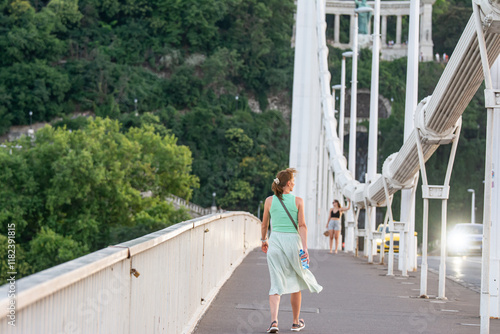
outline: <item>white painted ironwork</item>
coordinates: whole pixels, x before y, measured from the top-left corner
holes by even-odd
[[[421,107],[415,111],[415,118],[422,122],[419,130],[413,129],[399,151],[388,157],[382,167],[382,175],[377,176],[370,184],[361,184],[353,178],[353,173],[348,170],[339,139],[334,128],[325,127],[324,132],[330,167],[334,174],[334,179],[344,196],[353,201],[352,205],[362,210],[367,202],[379,206],[385,206],[388,197],[403,188],[413,188],[416,175],[420,169],[417,145],[417,130],[424,134],[422,144],[423,161],[427,161],[441,144],[449,143],[449,136],[454,130],[457,122],[480,85],[484,77],[474,18],[473,16],[469,21],[431,97],[426,100],[425,108]],[[317,63],[309,66],[317,67],[317,72],[309,71],[310,75],[319,78],[319,101],[327,101],[330,97],[330,76],[328,72],[327,51],[324,33],[325,3],[321,0],[314,1],[298,0],[297,20],[302,16],[301,8],[317,9],[317,36],[308,40],[312,42],[306,46],[311,47],[313,42],[317,42],[317,60],[307,59]],[[481,1],[480,16],[484,26],[484,43],[488,56],[487,64],[494,63],[500,52],[500,41],[498,33],[500,31],[498,2]],[[311,126],[305,126],[312,118],[295,126],[292,114],[292,128],[300,125],[309,137],[321,133],[307,130]],[[332,103],[322,103],[322,113],[327,114],[331,113]],[[306,183],[313,189],[316,181],[313,173]],[[304,96],[304,92],[295,88],[299,87],[294,83],[294,96]],[[296,48],[296,56],[302,52],[308,52],[306,47]],[[305,79],[300,85],[307,88],[312,79]],[[308,202],[305,195],[306,207],[315,207],[314,202]],[[292,132],[292,143],[291,152],[294,152],[294,137]],[[297,36],[301,35],[300,25],[297,25]],[[385,192],[383,178],[387,184],[387,197]],[[314,245],[314,236],[310,236],[311,245]],[[313,115],[312,109],[308,109],[309,116]],[[306,72],[302,67],[301,72]],[[317,164],[318,160],[312,160]],[[400,243],[404,243],[403,237]]]
[[[17,286],[16,332],[25,334],[66,333],[190,333],[200,317],[209,305],[222,285],[247,254],[260,244],[261,225],[259,220],[247,213],[229,212],[186,221],[122,244],[112,246],[19,280]],[[0,333],[8,333],[7,302],[7,285],[0,287]]]
[[[357,123],[357,72],[358,54],[359,56],[358,47],[358,14],[359,13],[355,12],[354,17],[354,28],[353,45],[352,49],[353,51],[352,61],[351,102],[351,106],[349,122],[350,122],[349,141],[349,155],[348,166],[349,170],[354,178],[356,178],[356,145]]]
[[[489,283],[490,293],[490,317],[496,318],[500,317],[500,236],[500,189],[498,182],[494,182],[496,178],[493,178],[491,204],[491,220],[490,257]],[[494,89],[500,89],[500,60],[497,60],[491,68],[492,76],[492,80]],[[492,175],[497,174],[500,166],[500,156],[498,150],[494,150],[492,158]],[[500,131],[493,131],[493,147],[500,148]],[[500,117],[495,117],[493,127],[495,129],[500,129]],[[500,111],[500,107],[495,107],[495,113],[497,116]],[[473,205],[473,213],[475,205]],[[475,222],[475,218],[471,220]]]
[[[453,132],[447,136],[447,141],[451,141],[452,145],[445,178],[443,185],[429,185],[425,165],[424,155],[422,149],[422,144],[423,138],[428,142],[435,140],[433,136],[428,137],[421,137],[420,128],[423,124],[420,120],[416,122],[417,130],[417,147],[423,184],[422,187],[422,196],[424,203],[423,238],[422,253],[421,276],[421,281],[420,294],[422,298],[427,298],[427,273],[428,269],[427,258],[428,216],[428,204],[429,199],[438,199],[442,201],[441,239],[441,244],[439,276],[438,298],[445,299],[446,259],[447,235],[447,201],[449,197],[449,184],[461,129],[461,118],[459,118]],[[444,139],[438,138],[439,142],[444,143]]]
[[[377,177],[378,141],[378,124],[379,110],[378,106],[379,100],[379,69],[380,47],[380,0],[375,0],[374,5],[374,13],[372,43],[372,60],[371,81],[370,104],[369,132],[367,166],[367,178],[366,182],[369,183]],[[376,206],[371,206],[370,209],[366,211],[365,227],[368,222],[369,231],[375,231],[376,227]],[[373,262],[373,255],[376,254],[376,242],[375,245],[369,248],[369,255],[368,262]],[[370,243],[373,243],[373,239],[371,239]]]
[[[409,38],[407,66],[407,73],[411,73],[411,75],[407,75],[406,82],[405,111],[404,140],[406,142],[414,129],[413,115],[418,103],[418,71],[420,50],[419,45],[419,18],[420,0],[415,0],[410,2],[410,15]],[[410,189],[402,189],[401,194],[401,208],[400,213],[402,218],[406,213],[411,212],[408,218],[408,233],[413,236],[415,229],[415,197]],[[402,254],[400,245],[399,267],[402,271],[403,261],[405,261],[406,268],[412,271],[416,271],[417,265],[416,252],[413,252],[414,247],[413,242],[414,238],[410,237],[406,245],[407,240],[403,237],[403,243],[405,247]]]
[[[475,0],[472,5],[473,7],[473,16],[477,38],[485,84],[485,106],[487,109],[487,121],[485,171],[484,203],[483,226],[482,270],[481,275],[480,324],[480,332],[483,334],[489,333],[490,319],[490,289],[489,285],[490,273],[490,248],[491,220],[492,178],[493,133],[494,115],[494,108],[499,105],[492,83],[492,79],[490,69],[490,60],[494,63],[495,59],[490,58],[487,41],[487,33],[491,31],[498,33],[500,32],[500,11],[494,5],[498,6],[498,2],[481,1]]]
[[[318,211],[321,205],[317,202],[318,180],[319,148],[321,128],[325,126],[325,131],[335,131],[335,127],[331,128],[331,123],[336,124],[335,119],[323,124],[322,119],[329,119],[333,113],[330,90],[330,75],[328,68],[320,69],[318,65],[318,58],[327,57],[328,51],[325,43],[317,43],[318,36],[324,36],[326,25],[324,19],[318,22],[317,12],[314,2],[299,0],[297,2],[294,75],[291,122],[290,157],[290,167],[296,168],[299,172],[295,181],[294,194],[303,198],[305,205],[305,219],[309,227],[318,226]],[[308,248],[317,248],[324,243],[323,229],[309,228],[308,233]],[[321,77],[326,86],[321,88],[317,75]],[[334,137],[325,133],[326,139]],[[321,113],[322,108],[328,112]],[[321,220],[321,225],[327,220]],[[325,141],[327,148],[329,143]],[[322,88],[327,91],[321,92]],[[317,47],[322,44],[322,48]]]

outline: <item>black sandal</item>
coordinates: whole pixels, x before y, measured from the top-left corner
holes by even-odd
[[[278,333],[279,330],[277,321],[273,321],[267,330],[267,333]],[[277,325],[274,325],[275,324]]]
[[[299,322],[299,324],[292,324],[291,332],[292,331],[301,331],[304,327],[305,329],[305,323],[303,319],[300,319]]]

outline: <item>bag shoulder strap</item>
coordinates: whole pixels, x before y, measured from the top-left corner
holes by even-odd
[[[288,215],[294,226],[297,230],[298,232],[298,228],[297,225],[293,219],[291,215],[285,205],[281,198],[280,198],[277,196],[276,196],[282,205]]]

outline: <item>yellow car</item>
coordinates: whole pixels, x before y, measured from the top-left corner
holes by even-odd
[[[399,241],[400,237],[399,233],[393,233],[393,248],[395,253],[399,253]],[[385,243],[385,252],[389,252],[390,244],[390,236],[389,225],[387,225],[386,229],[385,240],[384,245]],[[380,246],[383,240],[379,239],[375,239],[377,244],[377,253],[380,253]],[[377,232],[383,232],[383,224],[380,224],[377,228]]]
[[[393,234],[393,248],[395,253],[399,253],[399,246],[400,234],[395,232]],[[384,245],[385,243],[385,252],[389,252],[390,244],[390,236],[389,225],[387,225],[386,229],[385,240]],[[376,239],[377,245],[377,253],[380,253],[380,247],[382,240],[380,239]],[[383,232],[383,224],[380,224],[377,228],[377,232]],[[417,236],[417,232],[415,232],[414,236]]]

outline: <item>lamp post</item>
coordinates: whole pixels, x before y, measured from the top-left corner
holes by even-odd
[[[410,15],[409,20],[407,74],[406,82],[405,111],[404,141],[408,140],[415,129],[413,119],[415,109],[416,110],[418,102],[418,77],[419,55],[419,31],[420,5],[421,1],[410,1]],[[411,189],[401,189],[401,204],[400,217],[406,217],[406,238],[400,239],[399,252],[399,264],[402,272],[401,276],[407,276],[407,270],[416,271],[418,267],[417,262],[416,243],[414,235],[415,229],[415,192]],[[446,229],[441,232],[441,236],[446,236]],[[423,227],[423,231],[428,232],[428,227]],[[442,244],[442,251],[445,251],[445,245]],[[424,256],[424,250],[422,250],[422,260]],[[425,251],[425,258],[427,255],[427,248]]]
[[[239,110],[238,109],[238,104],[239,96],[237,95],[235,96],[236,106],[236,110],[235,111]]]
[[[357,116],[357,73],[358,51],[358,14],[373,11],[372,7],[361,7],[354,10],[354,31],[353,42],[352,71],[351,94],[351,108],[350,123],[349,146],[349,169],[351,172],[354,179],[356,179],[356,138]]]
[[[343,151],[344,143],[344,126],[345,104],[345,92],[346,62],[346,58],[354,56],[352,51],[348,51],[343,53],[342,52],[342,57],[341,80],[341,88],[340,107],[339,124],[340,122],[339,131],[339,137],[342,151]]]
[[[370,103],[369,130],[368,150],[367,173],[367,184],[371,183],[376,178],[377,172],[377,165],[378,129],[378,110],[379,88],[379,73],[380,29],[380,0],[375,0],[374,13],[373,39],[372,54],[371,84]],[[371,234],[376,228],[376,207],[367,208],[365,224],[369,226],[368,230],[370,234],[369,250],[368,262],[373,262],[373,254],[376,253],[376,249],[374,250],[373,240]],[[384,254],[381,247],[381,258],[383,258]]]
[[[28,136],[32,138],[33,141],[34,138],[34,131],[32,127],[32,118],[33,112],[31,111],[29,111],[30,123],[30,128],[28,130]]]
[[[353,49],[352,73],[351,96],[351,108],[350,123],[349,146],[349,169],[351,172],[354,179],[356,179],[356,138],[357,116],[357,73],[358,51],[358,19],[359,13],[364,13],[373,11],[372,7],[360,7],[354,10],[354,34],[352,50]],[[364,254],[372,254],[372,251],[368,249],[372,245],[367,243],[367,239],[365,236],[365,241]]]
[[[214,192],[212,193],[213,199],[212,205],[211,209],[212,213],[216,213],[217,210],[215,198],[216,197],[216,193]]]
[[[138,100],[136,99],[134,99],[135,109],[135,116],[138,116],[138,112],[137,107]]]
[[[342,85],[341,84],[337,84],[337,85],[332,86],[332,95],[333,105],[334,113],[338,112],[337,111],[335,108],[336,100],[339,98],[337,97],[336,96],[336,91],[341,89]]]
[[[356,157],[355,155],[356,151],[356,140],[357,98],[357,70],[358,48],[358,14],[355,10],[354,20],[355,18],[354,24],[353,49],[352,71],[351,92],[351,101],[350,122],[349,145],[349,150],[348,167],[354,179],[356,179],[356,167],[355,169]]]
[[[337,110],[335,109],[336,99],[336,90],[338,90],[342,88],[342,85],[337,84],[337,85],[332,86],[332,95],[333,107],[334,113],[337,113]],[[340,138],[343,138],[340,136],[340,132],[342,132],[342,137],[343,135],[343,128],[344,124],[343,123],[344,115],[341,113],[339,117],[338,125],[338,129],[337,133],[339,137]],[[339,140],[341,140],[341,148],[343,151],[343,144],[342,139]]]
[[[471,193],[472,193],[472,198],[471,219],[471,223],[474,224],[475,224],[476,220],[475,219],[475,190],[473,189],[468,189],[467,191]]]

